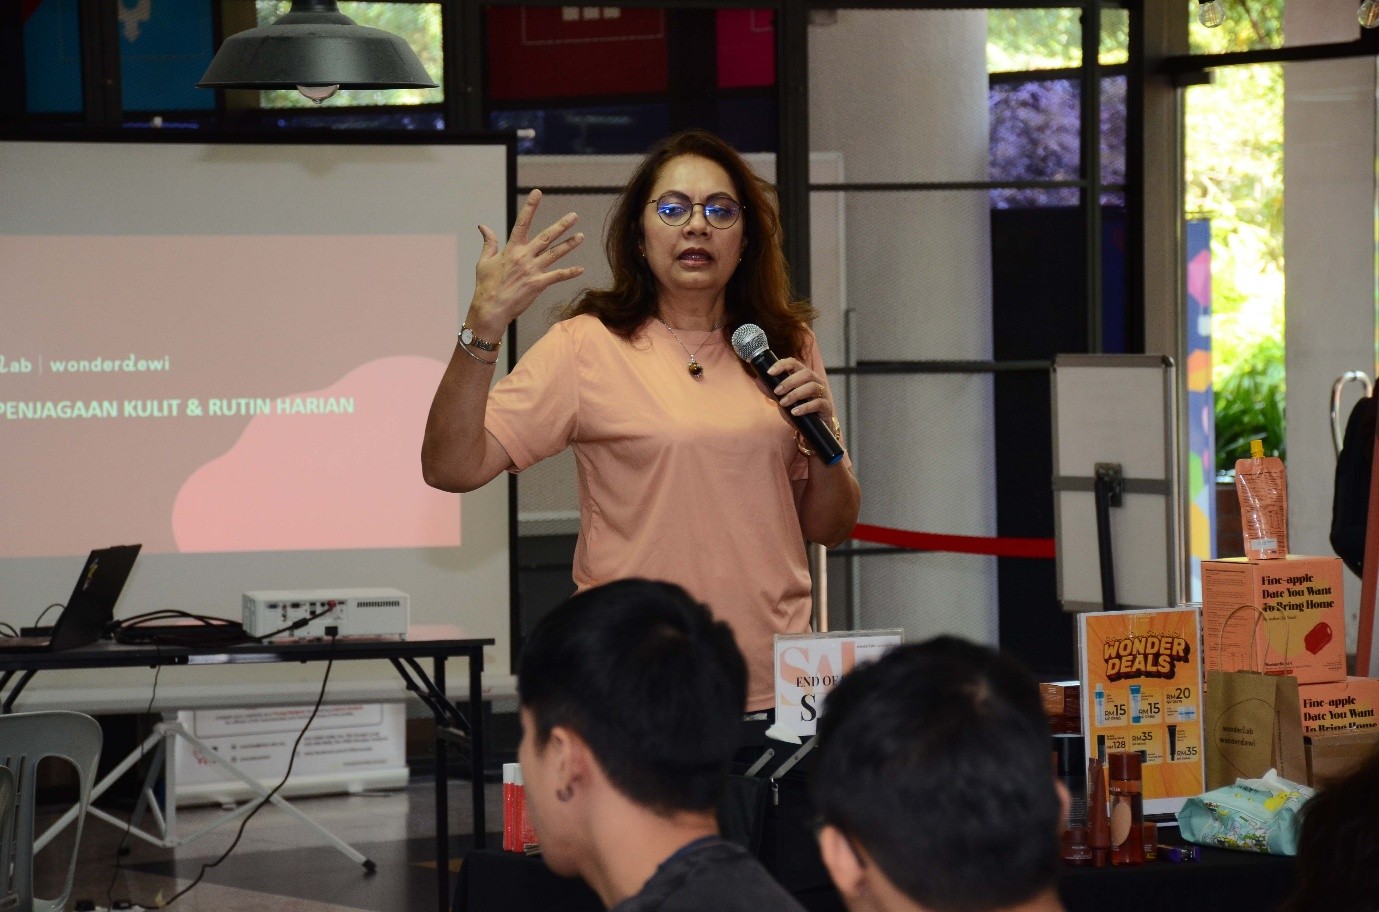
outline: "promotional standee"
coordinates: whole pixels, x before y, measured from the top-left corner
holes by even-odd
[[[1110,752],[1127,751],[1138,754],[1144,814],[1174,814],[1188,798],[1204,791],[1203,748],[1201,718],[1202,666],[1199,651],[1199,612],[1193,608],[1081,614],[1079,620],[1083,733],[1088,758],[1106,758]]]
[[[859,664],[877,659],[888,650],[902,643],[903,631],[897,628],[871,631],[850,631],[813,634],[777,635],[775,639],[776,723],[802,738],[814,736],[824,697],[841,678]]]

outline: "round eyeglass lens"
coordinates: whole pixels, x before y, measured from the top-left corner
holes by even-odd
[[[724,196],[714,197],[702,204],[691,203],[685,196],[677,194],[668,194],[654,201],[658,215],[665,224],[674,227],[684,226],[691,218],[695,207],[703,209],[706,222],[717,229],[726,229],[735,224],[741,213],[741,205],[730,197]]]

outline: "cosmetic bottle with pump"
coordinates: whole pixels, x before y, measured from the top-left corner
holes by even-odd
[[[1111,863],[1115,865],[1143,864],[1145,860],[1143,832],[1142,758],[1138,752],[1126,751],[1110,751],[1108,755],[1107,769],[1110,806]]]

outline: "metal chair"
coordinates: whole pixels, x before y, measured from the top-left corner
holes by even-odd
[[[103,734],[97,722],[89,716],[73,712],[53,711],[0,715],[0,767],[6,770],[13,796],[10,803],[13,813],[5,814],[3,795],[5,780],[0,776],[0,912],[62,912],[72,893],[83,824],[96,774]],[[78,771],[80,792],[74,843],[61,895],[51,899],[35,898],[33,890],[35,775],[39,762],[48,757],[60,757],[73,764]]]
[[[14,777],[8,767],[0,766],[0,912],[13,912],[18,909],[19,899],[10,882],[8,860],[11,856],[6,836],[12,831],[15,817],[16,803],[16,789]]]

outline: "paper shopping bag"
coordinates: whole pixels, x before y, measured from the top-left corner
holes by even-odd
[[[1232,672],[1212,671],[1208,673],[1205,721],[1207,788],[1213,789],[1232,784],[1239,778],[1258,779],[1272,768],[1285,779],[1305,783],[1307,774],[1302,732],[1298,685],[1295,677],[1240,671]]]

